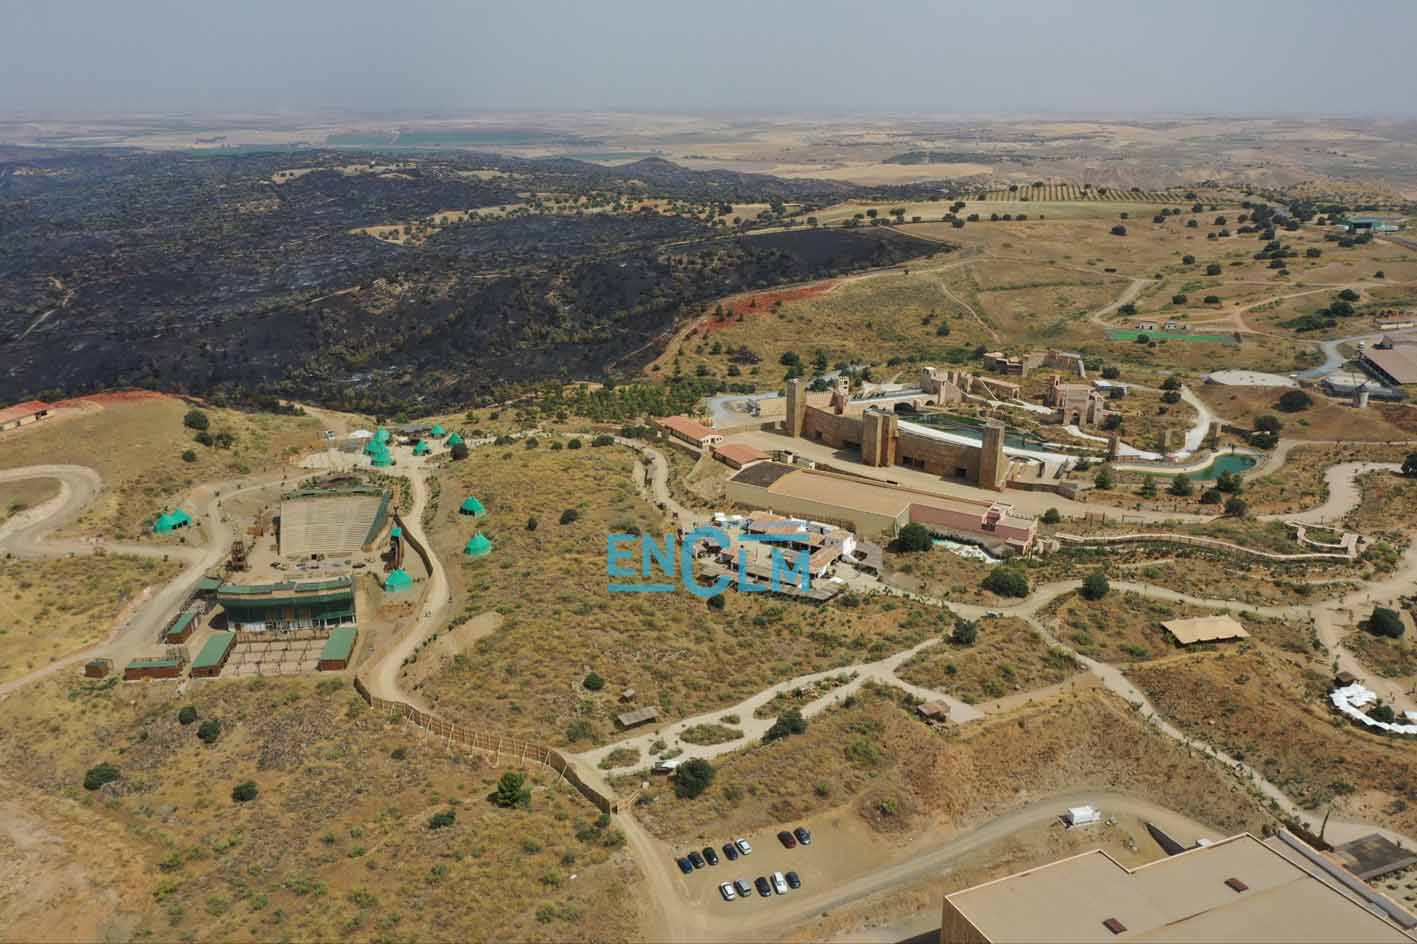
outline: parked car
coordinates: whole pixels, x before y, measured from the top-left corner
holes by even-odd
[[[784,874],[779,871],[772,874],[772,885],[775,892],[779,895],[787,894],[788,888]]]
[[[688,857],[681,857],[676,859],[676,863],[683,874],[690,874],[694,871],[694,867]]]
[[[732,901],[736,896],[736,892],[734,886],[730,883],[726,882],[719,885],[719,889],[722,896],[725,901]]]
[[[752,894],[753,887],[750,883],[743,879],[739,879],[734,882],[736,891],[741,898],[747,898]]]
[[[736,861],[740,854],[736,846],[731,842],[723,844],[722,848],[724,856],[730,861]]]
[[[801,882],[800,878],[795,871],[788,871],[785,875],[786,882],[790,888],[795,890],[801,888]]]
[[[699,869],[704,868],[706,864],[702,855],[696,851],[692,851],[688,854],[688,858],[694,869]]]
[[[794,831],[794,835],[798,842],[803,846],[810,845],[812,841],[812,837],[810,831],[804,826],[799,826]]]
[[[702,855],[704,859],[709,866],[716,866],[720,860],[716,851],[711,847],[705,847],[702,851]]]
[[[772,888],[766,877],[760,876],[753,880],[758,893],[762,897],[771,897],[772,893]]]
[[[791,832],[784,830],[777,834],[778,839],[785,849],[791,849],[796,847],[797,841]]]
[[[741,854],[746,856],[752,853],[752,847],[745,838],[739,838],[735,840],[735,844]]]

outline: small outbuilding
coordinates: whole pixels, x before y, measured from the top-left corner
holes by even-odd
[[[931,723],[942,723],[950,721],[950,707],[946,702],[937,700],[919,705],[916,709],[916,713],[921,719]]]
[[[1248,638],[1249,634],[1240,623],[1228,614],[1164,621],[1162,625],[1176,640],[1182,646],[1241,638]]]
[[[450,447],[464,443],[464,440],[459,433],[453,432],[446,438],[446,445]]]
[[[183,666],[183,659],[175,654],[161,657],[140,658],[130,661],[125,668],[123,677],[125,681],[158,678],[174,678],[180,676]]]
[[[752,463],[766,460],[770,458],[768,454],[751,446],[737,443],[717,444],[711,448],[711,452],[714,457],[734,469],[741,469]]]
[[[316,667],[320,671],[338,671],[347,668],[357,639],[357,629],[353,627],[339,627],[332,631],[323,648]]]
[[[1068,808],[1062,818],[1069,828],[1088,825],[1098,822],[1101,818],[1100,812],[1090,805],[1084,805],[1078,807]]]
[[[431,448],[426,440],[419,440],[417,444],[413,447],[412,454],[415,456],[423,456],[427,455],[431,452]]]
[[[459,509],[459,514],[480,517],[486,514],[486,508],[475,496],[468,496],[462,503]]]
[[[447,434],[441,424],[434,424],[429,431],[429,435],[432,437],[441,438]]]
[[[106,658],[96,658],[86,661],[84,671],[84,676],[88,678],[105,678],[112,672],[112,661]]]
[[[232,652],[235,642],[235,632],[219,632],[210,637],[203,646],[193,663],[190,673],[191,677],[214,677],[220,674]]]
[[[201,611],[197,609],[187,609],[181,613],[171,626],[166,629],[162,635],[162,642],[171,645],[184,643],[192,634]]]
[[[658,708],[654,706],[648,706],[617,715],[616,720],[620,727],[626,729],[638,726],[656,720],[658,716]]]
[[[34,423],[48,416],[52,406],[44,401],[36,400],[22,402],[0,410],[0,431],[5,431]]]
[[[481,557],[485,556],[491,552],[493,546],[489,539],[484,536],[481,532],[478,532],[466,543],[464,551],[465,555],[472,557]]]

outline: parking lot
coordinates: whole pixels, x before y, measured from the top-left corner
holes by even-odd
[[[817,870],[811,867],[818,854],[816,835],[804,824],[798,824],[775,833],[764,833],[729,838],[701,847],[676,851],[674,861],[678,874],[695,902],[728,906],[745,900],[773,898],[794,893],[806,887]]]

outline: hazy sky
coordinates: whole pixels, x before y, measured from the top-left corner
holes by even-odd
[[[241,110],[474,111],[492,109],[602,109],[1060,113],[1065,114],[1160,113],[1417,115],[1407,59],[1417,38],[1417,3],[1412,0],[1191,0],[1171,4],[1148,0],[880,0],[850,3],[837,0],[498,0],[0,0],[0,112],[132,112],[148,110]]]

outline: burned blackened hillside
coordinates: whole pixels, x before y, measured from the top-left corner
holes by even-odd
[[[539,163],[464,156],[400,160],[309,152],[294,156],[83,155],[0,164],[0,401],[134,385],[197,393],[280,394],[353,405],[389,406],[412,398],[448,402],[493,390],[504,383],[548,377],[593,377],[652,355],[654,344],[682,316],[725,294],[899,262],[941,248],[889,230],[788,229],[753,236],[726,225],[722,193],[743,199],[760,180],[749,175],[697,175],[664,162],[614,171],[570,161]],[[764,202],[823,199],[840,186],[780,182],[759,195]]]

